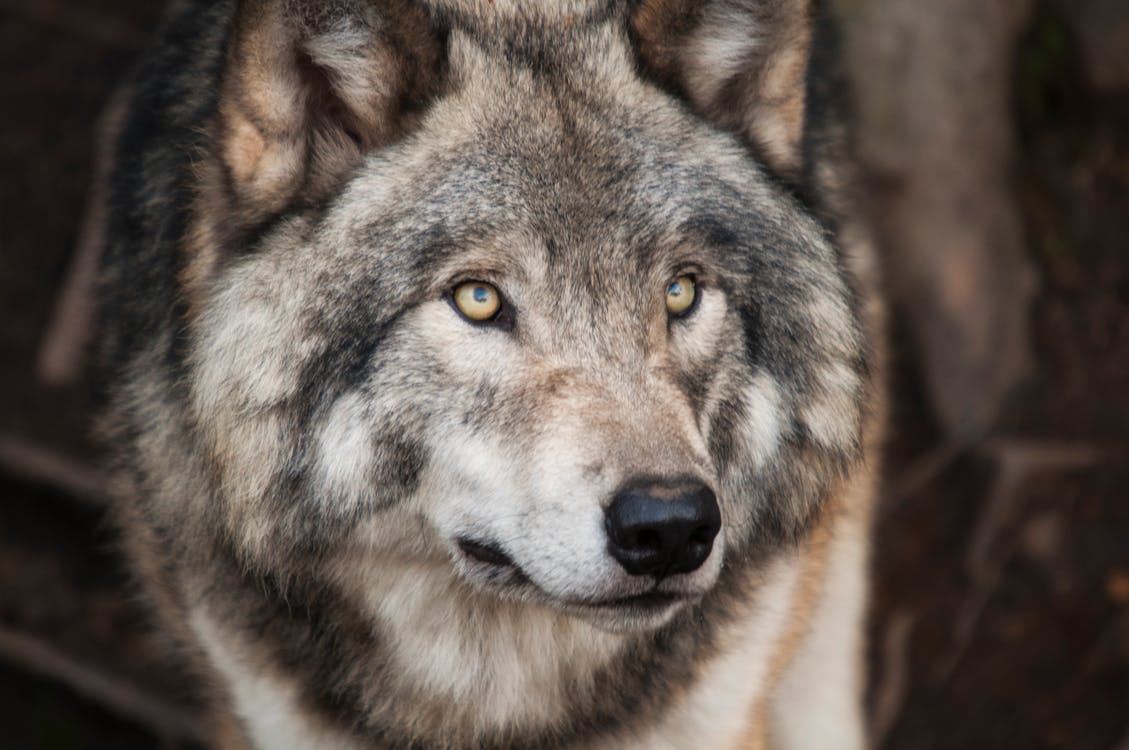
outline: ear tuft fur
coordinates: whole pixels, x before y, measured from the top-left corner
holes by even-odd
[[[770,167],[793,177],[801,168],[801,147],[805,110],[805,80],[811,40],[812,6],[809,0],[641,0],[632,18],[632,32],[642,67],[689,101],[701,115],[743,137],[758,150]]]
[[[441,44],[424,12],[406,0],[389,0],[377,6],[362,0],[338,0],[316,3],[300,0],[246,0],[239,5],[228,53],[219,106],[219,139],[235,200],[247,220],[283,209],[295,195],[318,196],[355,165],[364,151],[389,143],[409,128],[416,105],[428,99],[437,87],[442,61]]]

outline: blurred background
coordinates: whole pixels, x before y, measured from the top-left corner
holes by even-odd
[[[875,747],[886,749],[971,748],[1061,748],[1129,750],[1129,5],[1123,0],[833,0],[846,40],[865,199],[884,256],[893,307],[893,423],[876,526],[867,703]],[[101,219],[86,208],[94,173],[95,131],[110,96],[161,13],[152,0],[0,0],[0,463],[0,748],[130,748],[202,746],[197,705],[136,601],[104,518],[106,483],[88,435],[93,398],[83,355],[93,313],[82,290],[91,273],[82,251]]]

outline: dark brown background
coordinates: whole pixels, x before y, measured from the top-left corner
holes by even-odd
[[[948,0],[835,0],[847,31],[867,200],[888,265],[894,311],[894,417],[875,542],[868,706],[876,745],[883,748],[1080,748],[1129,750],[1129,7],[1121,0]],[[74,263],[92,174],[94,122],[159,15],[158,4],[140,0],[0,0],[0,567],[0,746],[6,748],[187,747],[200,740],[194,705],[137,607],[103,518],[104,482],[87,436],[92,396],[74,352],[88,313],[67,308],[65,289],[83,276]]]

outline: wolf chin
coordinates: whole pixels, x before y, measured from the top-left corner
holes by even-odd
[[[175,5],[130,82],[111,173],[100,359],[109,393],[100,432],[114,455],[115,510],[127,553],[163,628],[177,641],[211,709],[219,747],[432,749],[455,748],[861,748],[860,665],[869,507],[876,464],[879,301],[867,236],[850,202],[832,29],[806,0],[186,0]]]

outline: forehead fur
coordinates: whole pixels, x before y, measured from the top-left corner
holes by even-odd
[[[608,22],[576,30],[572,38],[588,50],[561,69],[542,68],[483,45],[470,34],[454,31],[450,40],[451,92],[435,103],[411,139],[369,158],[339,201],[349,215],[347,221],[371,238],[393,235],[391,224],[409,218],[418,231],[434,239],[442,233],[454,245],[466,246],[474,233],[495,234],[521,227],[552,242],[556,249],[582,248],[592,257],[606,257],[606,249],[654,245],[673,234],[705,225],[727,224],[737,233],[744,218],[755,219],[757,232],[774,232],[813,246],[824,246],[822,230],[767,178],[738,140],[693,117],[680,103],[638,77],[621,26]],[[358,225],[358,213],[370,219]]]
[[[594,19],[603,19],[617,12],[624,13],[627,5],[621,0],[555,0],[533,3],[520,0],[425,0],[425,4],[433,11],[469,26],[492,29],[497,33],[504,33],[508,30],[521,30],[540,27],[571,26],[590,22]]]

